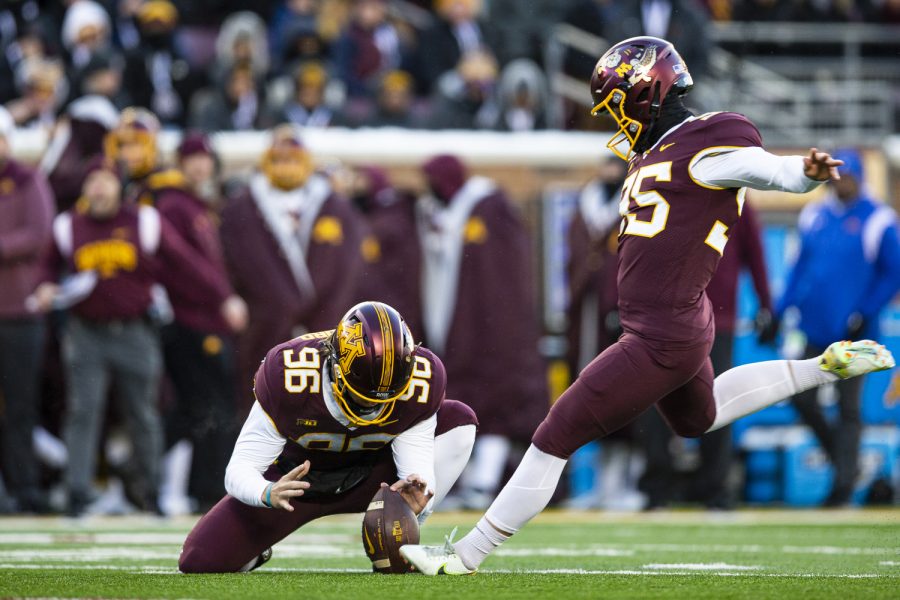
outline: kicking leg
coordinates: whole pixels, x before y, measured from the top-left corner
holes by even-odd
[[[771,361],[749,364],[730,369],[715,379],[714,392],[716,411],[715,419],[707,431],[714,431],[738,419],[798,393],[824,384],[861,375],[870,372],[893,368],[895,363],[891,353],[882,346],[870,340],[864,340],[857,342],[835,342],[819,357],[805,360]]]
[[[705,345],[673,352],[661,353],[632,335],[626,335],[592,362],[569,389],[561,396],[535,434],[531,445],[511,478],[474,529],[454,545],[446,547],[404,546],[400,552],[424,574],[461,574],[474,572],[488,554],[543,510],[552,496],[569,456],[582,445],[617,429],[634,419],[657,400],[690,379],[702,365],[709,348]]]

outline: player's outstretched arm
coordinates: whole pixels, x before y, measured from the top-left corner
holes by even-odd
[[[838,172],[838,167],[844,164],[843,161],[832,158],[829,153],[819,151],[816,147],[811,148],[808,156],[804,157],[803,161],[804,167],[804,175],[809,178],[818,181],[839,180],[840,176]]]
[[[774,190],[805,194],[831,178],[838,178],[837,167],[844,163],[832,158],[828,153],[812,148],[807,156],[780,156],[772,154],[759,146],[749,146],[734,149],[710,148],[699,153],[692,161],[689,168],[692,178],[703,185],[719,189],[746,187],[759,190]]]
[[[300,480],[309,473],[311,463],[307,460],[293,469],[276,482],[270,483],[261,495],[261,501],[272,508],[285,510],[292,513],[294,508],[290,503],[291,499],[301,496],[310,487],[310,483]]]

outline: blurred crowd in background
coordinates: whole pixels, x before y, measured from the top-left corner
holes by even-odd
[[[252,402],[252,377],[267,349],[300,333],[330,329],[353,302],[380,299],[398,308],[420,340],[445,360],[449,396],[473,405],[482,424],[471,463],[446,505],[484,509],[549,407],[546,355],[541,354],[534,233],[498,183],[477,175],[456,156],[421,157],[422,190],[398,189],[379,166],[319,166],[302,141],[302,127],[393,126],[523,131],[546,128],[547,81],[539,65],[546,28],[564,20],[609,38],[646,33],[672,38],[696,76],[703,78],[709,20],[900,21],[899,2],[691,2],[684,0],[535,2],[289,0],[281,2],[126,0],[120,1],[6,2],[0,16],[0,178],[0,366],[1,512],[64,511],[73,516],[135,509],[166,514],[206,510],[222,496],[224,471],[237,431]],[[900,250],[895,213],[864,191],[861,158],[848,149],[845,182],[801,216],[801,260],[783,297],[771,298],[757,219],[748,206],[709,291],[717,311],[716,372],[732,364],[738,272],[751,271],[760,307],[754,322],[760,341],[771,344],[786,310],[800,310],[810,352],[838,337],[878,336],[878,316],[900,286]],[[652,509],[687,500],[717,509],[731,508],[738,497],[730,479],[734,454],[728,430],[703,438],[693,478],[676,484],[671,435],[652,410],[632,427],[604,442],[603,494],[571,499],[573,505]],[[623,163],[602,160],[592,181],[577,192],[575,215],[567,228],[568,370],[572,375],[619,336],[615,284],[615,247]],[[860,445],[859,384],[839,389],[842,416],[835,427],[818,413],[815,398],[797,404],[838,471],[826,503],[840,507],[850,502]],[[227,187],[208,132],[271,129],[271,140],[249,179]],[[12,131],[32,127],[46,128],[51,139],[36,168],[13,159]],[[185,129],[172,164],[162,163],[156,137],[164,128]],[[588,73],[596,59],[572,54],[565,68]],[[841,298],[826,315],[817,293]],[[840,243],[844,259],[837,264],[830,254]]]
[[[645,34],[668,38],[680,49],[696,80],[704,77],[710,41],[706,31],[710,21],[900,22],[900,2],[893,0],[846,1],[842,0],[586,0],[514,2],[510,0],[294,0],[249,2],[240,0],[16,0],[3,3],[0,15],[0,104],[5,104],[20,127],[50,126],[71,100],[87,94],[102,94],[118,108],[138,104],[155,112],[164,126],[189,127],[210,131],[264,128],[285,121],[307,126],[384,126],[526,130],[547,128],[548,78],[542,69],[546,39],[555,23],[567,23],[610,40]],[[572,51],[566,61],[566,72],[582,80],[597,58]]]

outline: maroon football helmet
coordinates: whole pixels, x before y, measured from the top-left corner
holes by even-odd
[[[645,36],[631,38],[618,43],[605,52],[596,65],[591,80],[590,87],[594,104],[592,115],[608,112],[620,127],[607,145],[615,154],[624,160],[628,159],[641,133],[647,130],[659,115],[663,100],[672,89],[680,95],[686,94],[693,87],[693,81],[683,60],[670,42],[654,37]]]
[[[392,413],[396,401],[408,391],[414,367],[416,348],[409,328],[395,309],[381,302],[367,301],[352,307],[342,318],[326,346],[332,377],[332,390],[338,405],[353,425],[362,426],[384,423]]]

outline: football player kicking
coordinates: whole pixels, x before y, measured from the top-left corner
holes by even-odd
[[[714,334],[713,311],[705,290],[740,213],[746,188],[804,193],[830,178],[838,178],[836,167],[843,163],[813,148],[807,156],[778,157],[765,151],[757,128],[742,115],[724,112],[694,116],[683,105],[682,96],[692,88],[692,79],[681,57],[667,40],[641,36],[615,44],[601,57],[592,76],[593,114],[608,113],[620,127],[607,146],[629,164],[620,202],[621,221],[618,254],[618,307],[624,333],[617,342],[592,361],[559,399],[532,438],[532,444],[511,479],[471,532],[454,544],[451,540],[442,547],[404,545],[400,552],[424,574],[472,574],[489,554],[547,506],[568,458],[583,444],[619,429],[654,404],[676,434],[691,438],[712,431],[801,391],[842,379],[894,367],[893,357],[873,341],[835,342],[820,357],[808,360],[763,362],[736,367],[714,379],[709,354]]]
[[[477,422],[474,412],[463,403],[444,399],[446,379],[442,362],[428,349],[415,345],[408,327],[396,310],[380,302],[364,302],[350,309],[333,331],[308,334],[271,348],[255,376],[256,400],[239,436],[226,472],[227,495],[199,521],[185,540],[178,567],[184,573],[212,573],[250,571],[271,558],[271,546],[309,521],[326,515],[363,512],[383,481],[387,482],[407,500],[421,523],[449,490],[465,466],[473,445]]]

